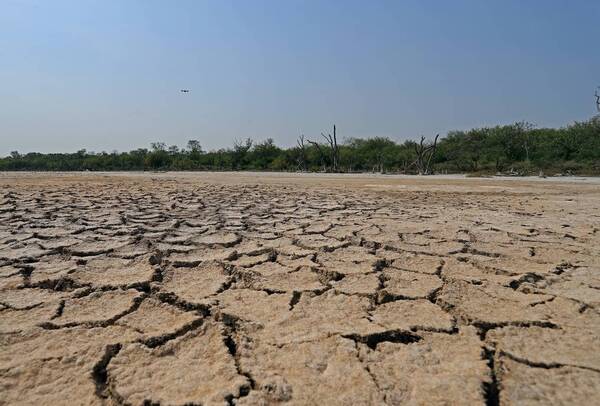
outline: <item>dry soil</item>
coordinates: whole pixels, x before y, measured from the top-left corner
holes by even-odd
[[[520,405],[589,404],[600,395],[600,184],[597,180],[467,179],[456,177],[426,177],[209,173],[62,174],[0,173],[0,404],[170,405],[443,404]]]

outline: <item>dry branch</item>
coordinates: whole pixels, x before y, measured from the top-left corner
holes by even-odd
[[[432,173],[431,168],[431,161],[436,152],[437,146],[437,141],[439,137],[439,133],[435,137],[433,144],[429,145],[424,144],[426,137],[422,136],[419,144],[415,144],[414,148],[417,157],[415,161],[411,166],[416,166],[419,175],[428,175]]]
[[[331,151],[330,156],[331,154],[332,171],[336,173],[339,169],[339,148],[337,143],[336,126],[335,124],[333,127],[333,136],[329,133],[326,135],[321,132],[322,137],[326,140],[329,145]]]

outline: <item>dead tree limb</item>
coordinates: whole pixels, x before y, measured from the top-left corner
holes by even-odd
[[[428,145],[425,144],[425,138],[426,137],[422,136],[419,144],[415,144],[414,148],[417,157],[415,161],[411,166],[416,166],[419,175],[428,175],[432,173],[431,168],[431,161],[436,152],[437,146],[437,141],[439,137],[439,134],[437,134],[432,144]]]
[[[431,161],[433,157],[435,154],[437,147],[437,141],[439,137],[439,134],[436,134],[433,144],[429,148],[426,166],[425,168],[426,172],[426,174],[428,174],[432,173],[431,168]]]
[[[337,142],[336,130],[336,126],[334,124],[333,129],[333,136],[329,133],[326,135],[321,132],[322,137],[326,140],[330,147],[331,152],[332,172],[338,172],[339,168],[339,148]]]
[[[595,92],[596,103],[596,107],[598,111],[599,113],[600,111],[600,95],[598,93],[598,89],[600,89],[600,87],[598,87]]]

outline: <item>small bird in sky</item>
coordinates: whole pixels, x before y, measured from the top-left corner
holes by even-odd
[[[188,89],[181,89],[180,92],[184,93],[188,93],[191,91]]]

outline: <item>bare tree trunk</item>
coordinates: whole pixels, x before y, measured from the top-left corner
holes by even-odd
[[[336,126],[335,124],[333,127],[333,136],[329,133],[326,135],[322,133],[321,134],[325,139],[329,145],[331,150],[331,154],[332,170],[337,173],[339,169],[339,148],[337,143]]]
[[[415,146],[415,152],[417,156],[417,158],[415,162],[416,168],[417,166],[417,171],[419,175],[423,175],[424,167],[423,161],[424,147],[423,142],[424,144],[425,137],[421,135],[421,139],[419,144]]]
[[[434,140],[433,144],[428,146],[424,144],[425,138],[423,135],[421,138],[420,143],[415,145],[415,151],[417,158],[411,166],[415,165],[417,169],[419,175],[427,175],[431,174],[431,161],[436,152],[437,146],[437,141],[439,137],[439,134],[437,134]]]
[[[336,126],[334,123],[333,130],[334,147],[334,151],[335,163],[334,170],[337,171],[339,170],[339,149],[337,141],[336,130]]]
[[[429,147],[428,156],[426,165],[425,170],[427,175],[432,173],[431,168],[431,161],[433,157],[435,154],[437,147],[437,141],[439,137],[439,134],[437,134],[434,140],[434,141],[433,145]]]

